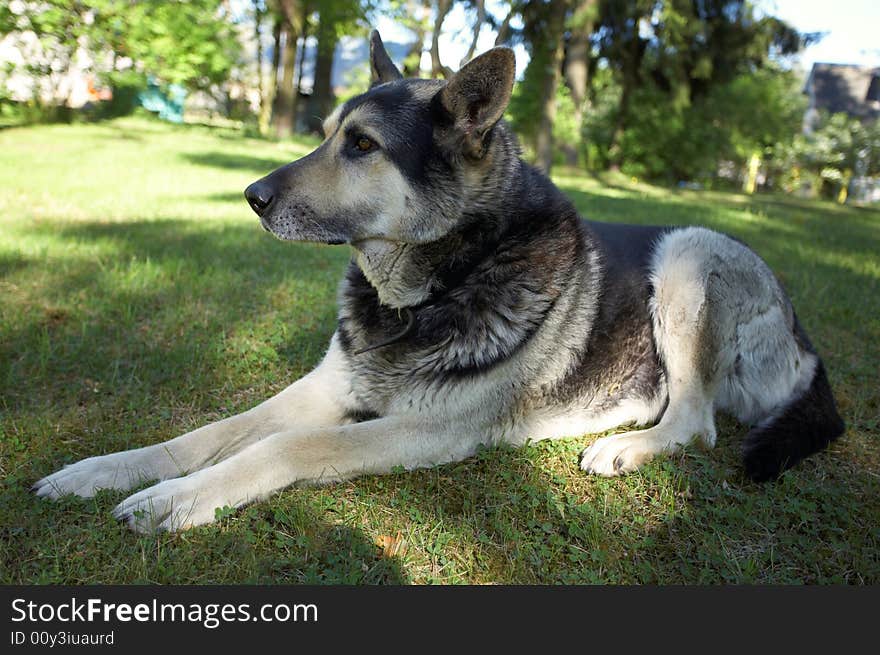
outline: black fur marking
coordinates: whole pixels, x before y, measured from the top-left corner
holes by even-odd
[[[595,403],[600,389],[614,389],[614,393],[605,392],[605,404],[612,405],[625,398],[652,398],[660,388],[662,368],[655,346],[648,301],[653,292],[649,281],[649,266],[654,244],[669,228],[617,225],[589,222],[584,225],[585,237],[599,251],[603,273],[598,311],[585,350],[577,365],[562,379],[552,392],[553,402],[566,403],[583,396]]]
[[[355,410],[348,410],[344,413],[343,420],[355,423],[359,423],[371,420],[375,420],[381,418],[381,415],[368,409],[357,409]]]
[[[774,479],[806,457],[821,450],[844,433],[845,425],[838,412],[823,364],[818,360],[812,384],[806,392],[783,409],[782,413],[768,423],[753,428],[746,437],[743,444],[743,456],[746,473],[754,481],[761,482]]]
[[[449,174],[451,170],[448,163],[434,147],[433,138],[433,124],[431,118],[431,102],[416,102],[411,87],[417,85],[436,85],[435,81],[403,80],[380,86],[349,101],[340,116],[340,125],[354,109],[365,105],[375,107],[376,113],[382,115],[382,127],[381,132],[387,154],[410,183],[419,185],[429,181],[428,169],[439,169]]]

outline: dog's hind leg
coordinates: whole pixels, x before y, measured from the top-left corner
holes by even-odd
[[[755,321],[769,321],[768,334],[784,330],[787,301],[764,263],[743,245],[723,235],[699,227],[671,232],[658,243],[652,264],[653,296],[651,300],[655,342],[666,370],[669,402],[660,422],[652,428],[599,439],[582,453],[581,467],[588,472],[610,477],[634,470],[657,454],[674,451],[696,439],[708,448],[715,444],[714,408],[721,385],[736,367],[738,329]]]
[[[632,471],[656,455],[665,452],[672,452],[698,438],[709,448],[716,442],[713,409],[713,392],[717,383],[712,374],[713,365],[701,359],[714,350],[704,325],[706,318],[705,288],[702,281],[691,280],[686,272],[679,268],[680,276],[674,283],[657,289],[658,312],[654,323],[662,325],[662,332],[657,339],[661,356],[665,365],[669,402],[659,424],[648,429],[600,438],[582,453],[580,467],[588,473],[604,476],[614,476]]]
[[[175,478],[214,464],[231,456],[262,438],[280,431],[296,428],[307,429],[344,423],[347,409],[351,407],[347,365],[335,336],[326,356],[317,368],[275,396],[248,411],[197,429],[169,441],[141,448],[84,459],[38,481],[33,488],[37,495],[55,498],[68,494],[90,497],[103,488],[126,490],[150,480]]]

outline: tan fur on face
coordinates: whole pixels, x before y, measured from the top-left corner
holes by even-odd
[[[382,119],[367,104],[353,109],[340,123],[342,107],[336,109],[324,122],[324,131],[327,136],[323,153],[310,164],[307,172],[310,182],[300,193],[319,214],[326,214],[366,212],[375,216],[369,223],[356,230],[366,237],[400,240],[404,238],[403,223],[407,217],[407,208],[415,194],[399,170],[382,151],[381,130],[370,126]],[[352,127],[377,143],[379,150],[360,157],[351,158],[343,155],[343,149],[349,146],[347,134]]]
[[[339,119],[344,105],[340,105],[328,116],[323,120],[322,128],[324,133],[325,139],[334,134],[339,125]]]

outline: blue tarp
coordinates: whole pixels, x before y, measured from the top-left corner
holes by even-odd
[[[156,113],[161,119],[176,123],[182,123],[184,106],[187,93],[186,89],[179,85],[173,84],[163,88],[154,80],[149,80],[147,88],[138,94],[138,103],[147,110]]]

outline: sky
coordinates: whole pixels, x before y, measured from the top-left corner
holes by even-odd
[[[759,0],[757,5],[789,23],[800,32],[829,32],[820,42],[808,48],[798,56],[800,66],[808,72],[814,62],[835,63],[847,63],[880,67],[880,0]]]
[[[805,72],[809,71],[814,62],[849,63],[880,67],[880,0],[754,0],[758,8],[784,20],[801,32],[828,32],[823,39],[795,57],[791,63]],[[454,69],[458,69],[460,60],[467,50],[470,38],[469,19],[462,5],[458,4],[444,22],[444,33],[439,44],[442,62]],[[386,19],[380,19],[378,27],[385,40],[406,42],[412,39],[411,34]],[[476,52],[481,52],[493,46],[495,33],[484,27]],[[520,77],[528,59],[524,47],[517,47],[515,51],[517,58],[517,72]],[[503,17],[504,13],[499,0],[487,0],[487,7],[498,17]],[[430,57],[425,52],[422,63],[423,68],[430,68]]]
[[[444,22],[439,47],[441,61],[454,70],[458,70],[460,62],[468,50],[472,36],[471,27],[473,16],[467,13],[462,3],[456,3]],[[381,17],[376,25],[384,41],[411,42],[413,38],[412,33],[385,17]],[[476,51],[478,54],[493,47],[496,33],[485,25],[481,31]],[[505,8],[509,4],[501,0],[486,0],[486,9],[501,20],[505,14]],[[517,77],[521,77],[529,58],[524,46],[514,47],[517,64]],[[421,66],[423,70],[430,70],[431,66],[430,54],[426,51],[422,55]],[[521,28],[521,22],[512,24]]]

